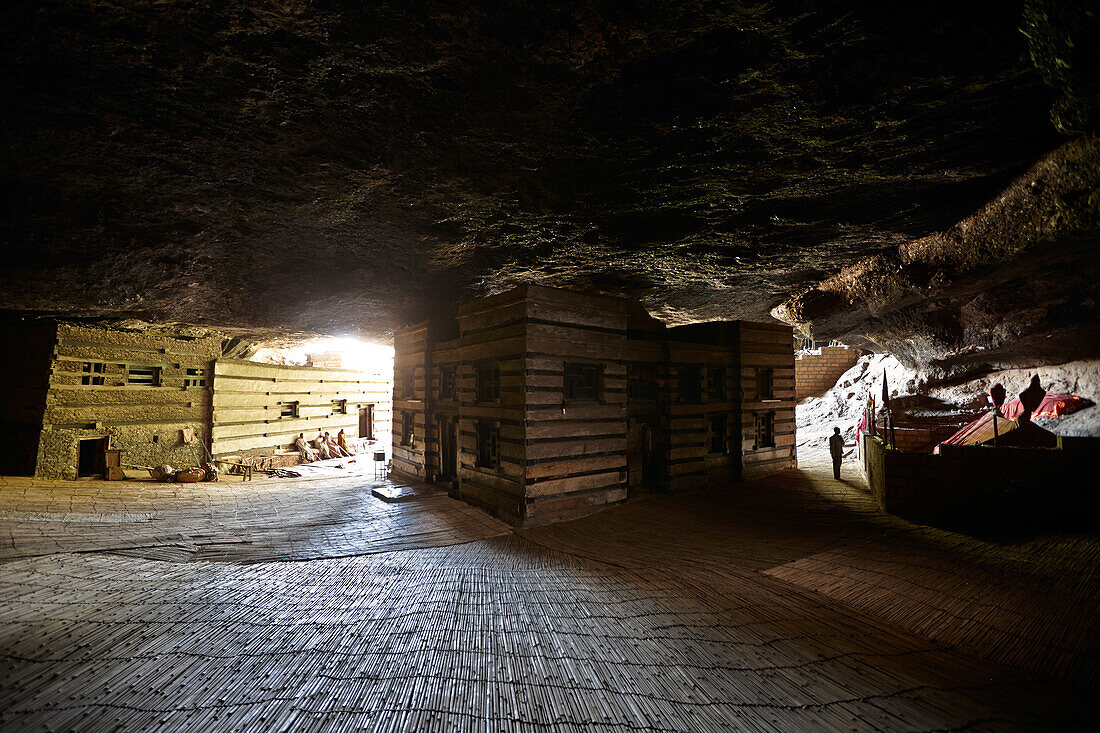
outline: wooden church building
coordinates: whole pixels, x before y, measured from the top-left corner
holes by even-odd
[[[715,322],[668,328],[650,316],[638,302],[625,298],[523,285],[509,292],[463,304],[454,320],[421,322],[395,334],[393,471],[421,480],[448,483],[455,496],[486,508],[514,524],[533,525],[580,517],[641,491],[670,491],[701,488],[726,490],[731,483],[796,466],[794,363],[792,329],[779,323]]]

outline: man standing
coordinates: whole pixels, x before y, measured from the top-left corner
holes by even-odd
[[[839,427],[834,427],[834,433],[829,439],[829,447],[832,460],[834,478],[840,480],[840,473],[841,463],[843,455],[844,441]]]

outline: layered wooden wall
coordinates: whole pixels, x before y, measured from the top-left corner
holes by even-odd
[[[451,484],[451,488],[457,488],[460,464],[459,447],[461,435],[459,420],[462,395],[458,383],[458,376],[461,370],[462,349],[459,338],[433,343],[430,353],[429,375],[425,406],[427,440],[425,458],[428,476],[432,480]],[[444,370],[449,370],[452,383],[448,394],[441,393]]]
[[[49,385],[38,449],[36,475],[45,477],[77,478],[81,439],[109,439],[110,447],[123,450],[123,464],[190,466],[205,458],[201,446],[183,444],[181,432],[190,427],[201,441],[209,441],[211,363],[221,352],[220,337],[185,339],[149,331],[119,331],[100,327],[59,323],[49,369]],[[135,374],[156,374],[155,383],[134,384]]]
[[[673,393],[666,340],[657,336],[663,335],[663,325],[658,335],[651,333],[629,333],[622,353],[627,376],[626,429],[627,493],[664,490],[668,488],[668,456],[671,437],[666,406]]]
[[[795,431],[795,379],[792,329],[786,325],[741,322],[741,410],[742,426],[741,461],[743,478],[752,478],[797,466]],[[756,445],[756,416],[767,414],[773,415],[774,447],[760,447]],[[771,398],[760,395],[757,390],[758,369],[773,369],[773,389]]]
[[[667,487],[673,491],[704,487],[710,488],[726,486],[739,479],[740,455],[737,449],[740,421],[738,322],[717,322],[670,329],[667,355],[670,378],[665,396],[670,436],[667,458],[668,472]],[[715,420],[721,424],[719,440],[711,441]]]
[[[601,506],[627,498],[627,415],[626,364],[623,359],[627,337],[628,308],[623,299],[529,286],[525,288],[527,345],[524,366],[526,381],[524,399],[526,500],[523,515],[525,525],[559,521],[587,514]],[[568,364],[599,370],[598,390],[593,399],[568,399],[564,383],[565,368]]]
[[[520,523],[524,514],[525,493],[524,430],[524,379],[526,344],[525,304],[519,290],[476,301],[460,307],[458,317],[460,335],[457,348],[458,366],[457,378],[460,407],[458,425],[459,497],[488,509],[512,522]],[[478,459],[478,432],[481,425],[499,431],[499,466],[483,466]],[[479,368],[499,369],[499,396],[495,399],[479,399],[477,391],[477,373]]]
[[[466,304],[457,312],[459,338],[438,339],[437,326],[422,323],[399,332],[395,337],[397,382],[395,394],[394,470],[407,476],[451,482],[457,496],[518,524],[531,525],[582,516],[637,491],[727,487],[744,476],[755,476],[795,465],[794,448],[793,350],[790,327],[738,322],[720,322],[666,329],[627,299],[525,285],[504,294]],[[772,413],[775,445],[755,446],[755,413]],[[499,392],[488,399],[478,393],[478,368],[499,370]],[[767,399],[755,394],[755,368],[772,368],[774,393]],[[581,396],[567,386],[569,372],[599,375]],[[499,458],[488,465],[479,448],[488,431],[499,438]],[[453,367],[458,385],[455,399],[441,395],[442,374]],[[457,477],[448,466],[449,430],[457,423]],[[412,441],[401,445],[402,414],[408,414],[413,428]]]
[[[389,442],[390,406],[390,378],[386,371],[364,372],[350,370],[278,365],[231,359],[217,359],[213,374],[212,451],[215,456],[293,450],[293,442],[300,432],[310,441],[320,432],[330,432],[334,437],[341,428],[352,438],[359,437],[359,410],[373,405],[373,435],[383,446]],[[283,415],[284,407],[295,402],[297,417]]]
[[[423,480],[430,479],[427,467],[425,396],[425,384],[428,331],[428,322],[423,322],[394,333],[395,351],[392,401],[393,408],[392,445],[392,469],[402,475]],[[403,429],[406,418],[412,420],[411,435],[406,436]]]

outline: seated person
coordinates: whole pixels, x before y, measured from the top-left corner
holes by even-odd
[[[317,454],[308,444],[304,438],[304,434],[300,433],[294,443],[296,447],[299,451],[303,462],[312,462],[317,460]]]
[[[324,432],[324,439],[333,457],[347,457],[349,454],[342,450],[333,437],[328,432]]]
[[[328,459],[333,457],[332,453],[326,440],[325,435],[319,432],[318,436],[313,441],[318,453],[322,459]]]
[[[353,455],[356,452],[351,444],[349,444],[345,430],[341,429],[337,435],[337,445],[349,456]]]

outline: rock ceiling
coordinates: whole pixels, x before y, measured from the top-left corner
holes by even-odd
[[[222,0],[16,2],[0,34],[7,77],[2,121],[6,207],[1,308],[241,327],[263,332],[302,330],[378,337],[462,299],[527,281],[632,294],[670,323],[717,317],[767,319],[772,309],[820,335],[888,345],[920,333],[914,358],[931,360],[965,349],[1003,350],[1032,338],[1060,316],[1075,323],[1077,345],[1095,337],[1094,284],[1063,286],[1054,302],[1032,297],[1024,327],[1004,326],[1021,306],[1003,293],[965,310],[988,287],[1017,288],[1044,246],[1059,247],[1061,268],[1094,274],[1098,215],[1094,103],[1098,87],[1086,61],[1095,59],[1096,9],[1059,2],[585,2],[374,2]],[[1026,222],[1036,234],[1003,246],[1003,197],[1014,196],[1014,233]],[[1043,195],[1023,196],[1041,166]],[[975,331],[999,336],[968,345]]]

